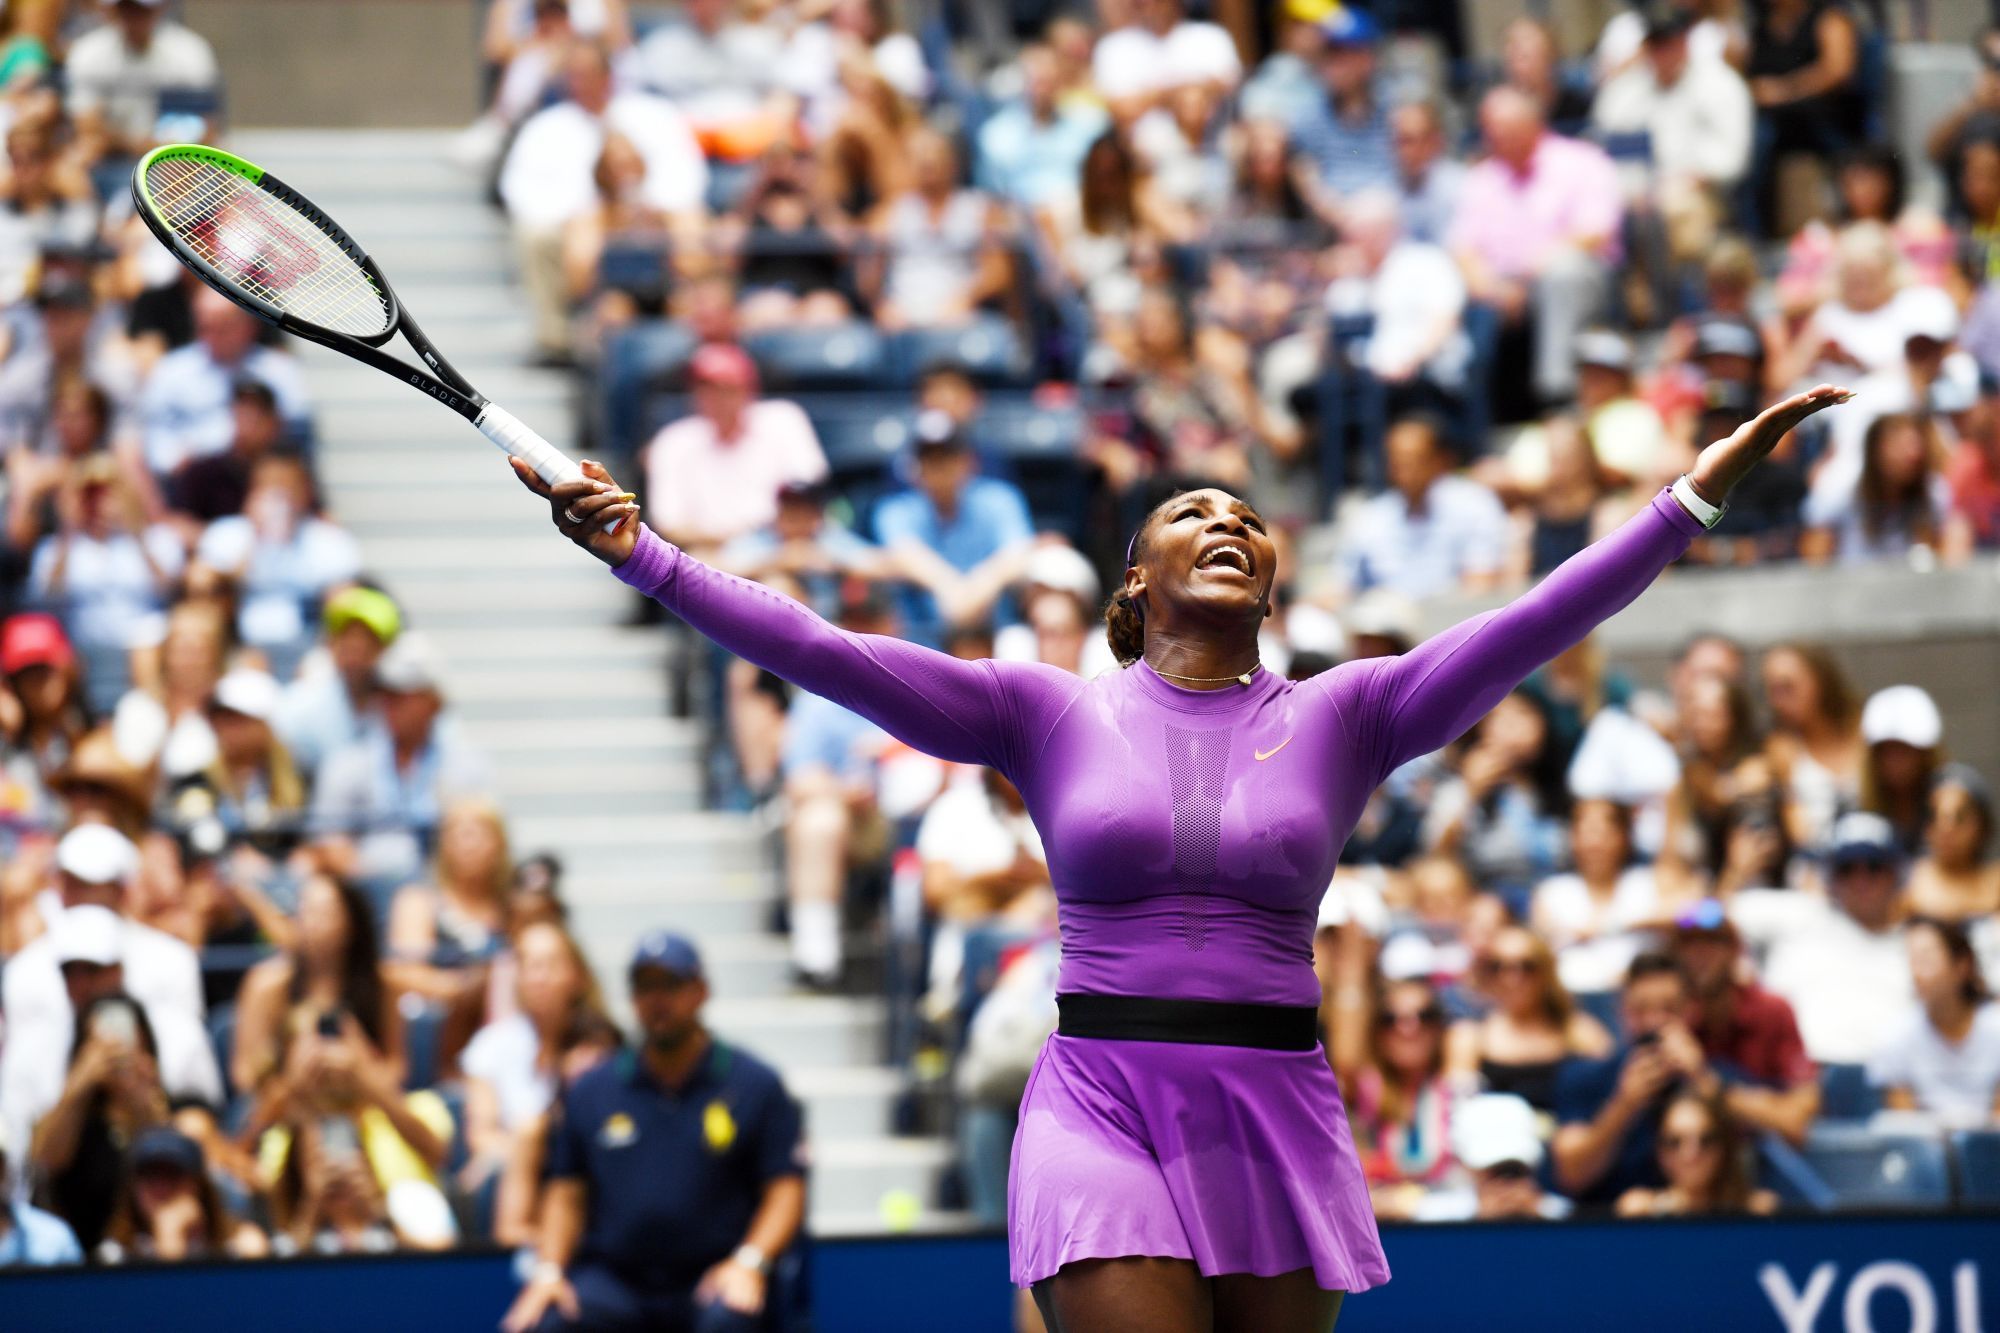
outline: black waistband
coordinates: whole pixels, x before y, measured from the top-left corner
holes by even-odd
[[[1226,1045],[1278,1050],[1312,1050],[1319,1041],[1318,1012],[1315,1007],[1236,1003],[1188,999],[1073,993],[1057,995],[1060,1035],[1071,1037]]]

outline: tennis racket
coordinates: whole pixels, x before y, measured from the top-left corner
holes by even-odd
[[[135,165],[131,187],[137,211],[160,241],[203,281],[242,307],[283,330],[342,353],[404,381],[462,415],[505,452],[524,461],[549,485],[583,477],[578,466],[524,423],[476,391],[432,345],[401,304],[378,266],[346,231],[301,194],[250,162],[207,145],[173,144],[152,149]],[[430,372],[381,350],[400,331]]]

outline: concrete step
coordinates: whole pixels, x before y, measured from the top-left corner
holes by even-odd
[[[553,628],[582,622],[599,624],[622,619],[630,607],[629,590],[605,573],[594,578],[567,570],[545,575],[511,571],[498,578],[471,571],[450,571],[439,574],[404,571],[396,578],[396,598],[416,621],[451,624],[533,622]]]
[[[420,489],[429,492],[435,503],[472,504],[471,491],[490,493],[477,498],[498,501],[518,497],[529,503],[537,503],[521,485],[501,453],[475,431],[460,431],[461,438],[444,446],[406,447],[372,443],[347,449],[330,450],[321,467],[327,489],[347,505],[353,505],[356,491]],[[567,550],[568,544],[551,532],[547,547]]]
[[[706,1006],[705,1019],[712,1028],[784,1071],[804,1068],[879,1065],[884,1037],[883,1005],[879,1000],[829,996],[789,995],[753,999],[717,1000]]]
[[[574,629],[559,636],[516,627],[486,626],[439,630],[432,637],[448,661],[470,663],[485,661],[504,662],[523,667],[547,665],[646,665],[663,672],[667,656],[666,634],[656,627],[605,626]],[[371,559],[380,542],[371,542],[368,547]]]
[[[367,545],[371,565],[381,569],[459,570],[490,574],[532,573],[550,576],[566,573],[581,579],[607,576],[603,564],[561,537],[553,528],[546,529],[540,540],[470,540],[460,536],[424,533],[378,538]],[[493,468],[497,461],[475,453],[475,471]],[[508,482],[518,487],[509,474]]]
[[[624,877],[659,874],[673,868],[692,874],[769,871],[770,861],[764,840],[749,820],[706,812],[671,812],[647,819],[610,815],[548,815],[524,810],[511,821],[510,840],[522,848],[558,848],[579,881],[601,873]]]
[[[694,875],[669,866],[656,877],[624,880],[604,875],[566,882],[565,893],[575,913],[614,910],[632,918],[643,916],[689,935],[699,945],[708,939],[726,935],[745,935],[765,931],[773,908],[771,895],[759,876],[718,874]],[[601,977],[606,984],[623,975],[622,962],[618,971]],[[739,887],[755,882],[756,887]]]
[[[798,1069],[786,1075],[787,1088],[805,1105],[807,1133],[813,1142],[878,1136],[891,1132],[894,1101],[905,1088],[905,1078],[899,1071],[879,1066]]]
[[[625,777],[593,772],[587,780],[572,781],[515,771],[501,773],[496,783],[496,793],[509,810],[533,810],[547,816],[613,814],[635,819],[700,809],[702,793],[699,782],[683,768],[650,766],[631,770]]]
[[[445,162],[456,130],[432,128],[408,129],[395,128],[319,130],[307,128],[262,129],[252,127],[232,130],[228,146],[231,151],[276,171],[275,157],[282,154],[289,160],[370,164],[391,161]]]
[[[622,757],[669,753],[691,760],[701,743],[700,731],[689,721],[662,716],[641,721],[627,721],[609,728],[569,719],[523,717],[479,723],[472,731],[489,752],[506,752],[511,762],[549,763],[581,743],[598,755]]]
[[[883,1197],[893,1191],[911,1194],[923,1205],[934,1199],[943,1176],[954,1160],[953,1145],[940,1138],[875,1138],[813,1140],[810,1192],[812,1214],[880,1212]]]

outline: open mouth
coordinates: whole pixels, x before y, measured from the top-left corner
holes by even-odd
[[[1231,572],[1248,579],[1254,574],[1254,561],[1249,548],[1235,541],[1221,541],[1211,546],[1201,553],[1195,564],[1195,569],[1222,572]]]

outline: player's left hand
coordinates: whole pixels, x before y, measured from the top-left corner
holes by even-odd
[[[524,486],[550,502],[552,520],[562,534],[614,568],[628,560],[636,544],[640,512],[630,493],[624,492],[601,464],[588,460],[581,464],[584,477],[549,486],[521,459],[511,458],[511,465]],[[615,521],[617,525],[607,532],[606,524]]]
[[[1830,384],[1823,384],[1770,406],[1752,420],[1743,424],[1727,439],[1713,443],[1702,451],[1689,475],[1698,495],[1716,505],[1797,426],[1819,412],[1852,399],[1853,391]]]

